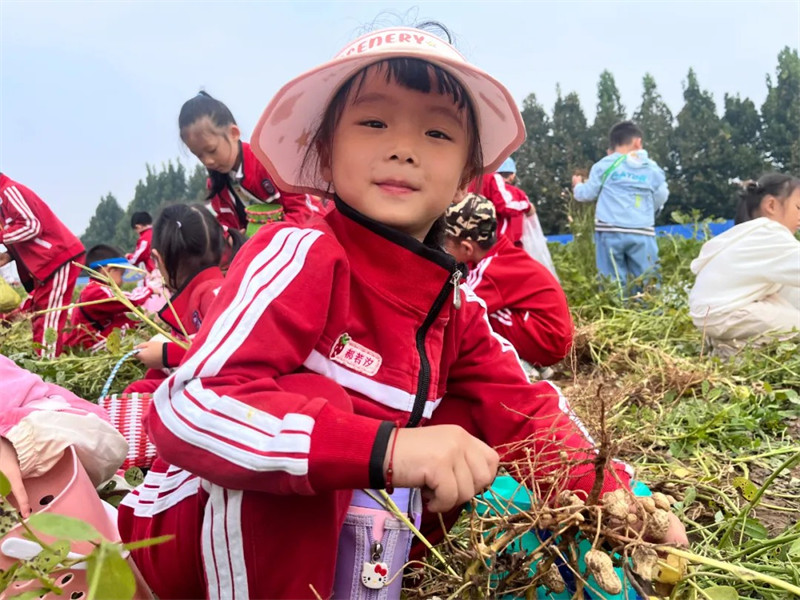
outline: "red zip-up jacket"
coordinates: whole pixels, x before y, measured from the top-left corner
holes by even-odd
[[[174,333],[182,336],[184,330],[189,337],[194,336],[199,330],[203,320],[212,302],[215,298],[224,280],[223,274],[219,267],[208,267],[199,272],[187,282],[170,298],[170,302],[162,308],[158,315],[172,328]],[[162,361],[165,367],[170,368],[176,367],[187,353],[181,346],[172,342],[166,342],[163,347]]]
[[[45,281],[60,267],[84,253],[84,247],[78,238],[59,220],[46,203],[39,198],[33,191],[0,173],[0,242],[5,245],[16,262],[20,278],[24,280],[32,277],[39,282]]]
[[[589,491],[594,481],[593,445],[558,388],[547,382],[529,383],[510,344],[491,330],[483,303],[466,285],[453,293],[462,272],[449,255],[365,217],[338,200],[336,210],[304,227],[283,224],[261,229],[237,254],[226,279],[183,363],[156,392],[145,423],[162,459],[223,487],[283,494],[313,494],[324,490],[384,487],[383,462],[394,420],[410,426],[422,425],[441,410],[450,423],[463,425],[500,451],[502,459],[537,465],[537,478],[559,471],[564,453],[575,461],[563,481],[570,489]],[[325,397],[284,391],[275,381],[279,376],[305,372],[321,374],[348,390],[354,412],[336,406]],[[623,486],[630,480],[624,464],[611,463]],[[620,486],[612,475],[603,478],[605,492]],[[526,448],[535,454],[536,460],[527,460]]]
[[[132,265],[142,267],[149,273],[153,272],[156,268],[155,264],[151,256],[152,240],[152,227],[148,227],[139,233],[139,237],[133,253],[127,254],[126,257]]]
[[[133,326],[137,323],[127,316],[128,307],[119,300],[111,300],[103,303],[73,308],[70,315],[69,329],[64,338],[64,346],[73,347],[79,346],[85,349],[89,349],[100,341],[105,340],[114,329],[124,329]],[[83,303],[114,298],[113,292],[109,286],[95,279],[91,279],[81,292],[78,302]],[[124,295],[136,306],[141,306],[152,294],[152,289],[145,287],[140,287]]]
[[[477,193],[491,200],[495,207],[498,225],[497,229],[498,235],[508,237],[513,243],[520,242],[522,235],[524,218],[530,207],[530,201],[522,190],[506,183],[498,172],[472,181],[468,188],[468,192]]]
[[[298,194],[282,191],[274,184],[271,176],[253,153],[248,143],[242,141],[242,186],[255,197],[267,203],[277,203],[282,205],[284,210],[284,221],[291,223],[302,224],[314,217],[325,213],[320,200],[308,194]],[[237,205],[236,199],[229,185],[209,200],[211,207],[221,225],[235,229],[243,229],[248,226],[244,211],[244,204]],[[209,178],[208,184],[210,189],[211,182]]]
[[[496,243],[468,275],[467,283],[485,303],[492,329],[512,343],[520,357],[534,365],[545,366],[555,364],[567,355],[573,339],[573,325],[566,297],[559,283],[546,268],[528,255],[524,250],[513,245],[508,238],[500,237]]]

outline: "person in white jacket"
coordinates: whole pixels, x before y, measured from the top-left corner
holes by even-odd
[[[800,243],[794,235],[800,227],[800,179],[787,175],[772,173],[746,184],[740,197],[735,226],[704,244],[698,257],[690,265],[697,278],[689,295],[690,315],[718,356],[729,356],[749,343],[758,344],[774,339],[787,339],[800,336]]]

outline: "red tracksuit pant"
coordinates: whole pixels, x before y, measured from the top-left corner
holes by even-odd
[[[71,304],[73,291],[78,277],[81,271],[80,267],[69,262],[57,269],[49,279],[36,285],[26,301],[27,310],[33,313],[32,324],[33,341],[36,346],[38,355],[47,358],[54,358],[61,353],[63,340],[61,333],[64,329],[68,315],[68,310],[49,311],[43,314],[34,314],[40,311],[61,307]],[[83,262],[83,256],[73,259],[77,262]]]
[[[127,542],[165,535],[175,535],[172,541],[133,552],[133,558],[153,592],[161,599],[209,598],[213,600],[245,600],[267,598],[316,598],[316,593],[328,599],[332,592],[339,535],[352,494],[350,490],[323,492],[313,496],[283,495],[228,489],[212,484],[157,459],[144,482],[119,507],[119,528],[123,540]],[[326,397],[342,409],[353,406],[345,391],[330,380],[317,375],[301,374],[279,378],[280,386],[288,391]]]

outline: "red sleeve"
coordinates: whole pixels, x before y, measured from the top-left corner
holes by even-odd
[[[281,196],[280,200],[284,209],[285,221],[290,223],[299,224],[304,224],[316,216],[320,216],[326,214],[319,200],[308,194],[297,194],[285,192],[281,192]]]
[[[162,363],[164,367],[169,368],[177,367],[181,362],[188,352],[188,350],[173,342],[167,342],[163,344],[162,351]]]
[[[6,222],[0,228],[0,242],[7,246],[32,239],[41,233],[42,225],[32,206],[41,201],[31,191],[11,184],[3,192],[2,204],[4,209],[3,214]]]
[[[129,255],[129,261],[135,266],[141,262],[145,262],[150,253],[150,241],[144,236],[140,236],[133,253]]]
[[[493,174],[484,176],[480,188],[480,193],[487,198],[494,204],[497,216],[499,217],[503,216],[508,217],[527,212],[529,208],[529,202],[527,198],[523,199],[516,198],[506,184],[502,177],[498,172]]]
[[[492,332],[480,301],[470,290],[464,288],[465,301],[461,308],[464,312],[458,322],[460,346],[457,359],[450,369],[446,396],[430,423],[463,423],[501,453],[501,460],[514,462],[517,472],[513,474],[532,489],[535,484],[542,490],[543,497],[560,489],[582,490],[588,494],[594,483],[595,443],[558,388],[548,382],[529,383],[509,343]],[[630,476],[628,467],[621,462],[612,462],[604,477],[603,492],[629,486]],[[564,468],[563,452],[570,465],[563,478],[559,478]],[[556,481],[548,483],[549,476],[556,476]]]
[[[224,283],[186,357],[175,373],[157,390],[146,420],[150,435],[163,459],[224,487],[279,493],[311,494],[324,490],[369,487],[370,458],[383,422],[353,414],[348,398],[333,397],[331,380],[316,375],[291,375],[320,380],[319,389],[302,392],[282,383],[286,375],[298,373],[328,324],[344,329],[349,298],[349,271],[344,253],[334,238],[314,229],[303,229],[282,225],[264,231],[244,245],[234,261]]]
[[[237,215],[228,203],[224,204],[220,195],[218,194],[211,198],[209,202],[211,211],[215,216],[217,220],[223,227],[227,227],[231,229],[238,230],[242,229]]]
[[[110,299],[106,302],[84,307],[85,313],[94,320],[102,322],[119,314],[127,312],[129,309],[121,300],[109,300],[115,296],[112,291],[108,286],[102,285],[94,285],[86,287],[80,296],[80,302],[85,302]],[[134,289],[132,292],[124,292],[125,297],[129,299],[134,306],[142,306],[153,293],[150,288],[144,287]]]
[[[484,277],[475,292],[487,305],[487,310],[493,330],[509,340],[523,359],[537,366],[546,366],[554,364],[566,356],[572,344],[574,328],[566,297],[558,281],[544,266],[534,260],[526,261],[526,273],[505,271],[500,262],[491,264],[499,269],[487,273],[488,277]],[[498,287],[505,293],[502,299]]]

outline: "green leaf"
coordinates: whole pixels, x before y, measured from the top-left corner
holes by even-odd
[[[18,513],[9,511],[3,513],[0,517],[0,539],[4,536],[19,523]],[[8,510],[5,506],[1,508],[4,511]]]
[[[18,595],[10,596],[10,600],[39,600],[43,595],[50,591],[44,588],[39,589],[26,591]]]
[[[116,355],[120,353],[121,344],[121,340],[120,335],[118,329],[114,329],[106,338],[106,348],[111,354]]]
[[[44,549],[36,556],[30,562],[33,567],[40,570],[45,573],[49,573],[60,563],[66,558],[70,550],[70,542],[65,540],[60,540],[50,545],[50,549]]]
[[[800,405],[800,394],[792,389],[783,390],[786,399],[791,403]]]
[[[167,542],[171,540],[176,536],[172,535],[164,535],[158,537],[141,540],[129,543],[123,545],[123,548],[130,551],[152,546]]]
[[[738,600],[739,596],[737,591],[734,587],[728,586],[713,586],[702,591],[712,600]]]
[[[0,496],[7,497],[11,492],[11,486],[10,482],[3,472],[0,470]]]
[[[134,466],[125,471],[124,477],[126,482],[132,487],[136,487],[141,484],[144,480],[144,474],[142,470],[138,467]]]
[[[106,600],[131,600],[136,592],[136,585],[135,578],[130,566],[120,553],[120,546],[109,543],[103,543],[98,548],[87,560],[88,566],[87,578],[90,583],[89,591],[87,600],[101,599]]]
[[[800,557],[800,539],[796,539],[790,547],[788,551],[788,555],[794,557]]]
[[[33,529],[47,535],[61,539],[66,539],[74,541],[100,541],[103,537],[93,526],[81,520],[66,516],[49,513],[35,513],[28,518],[28,525]]]
[[[752,502],[756,495],[759,488],[747,478],[743,477],[737,477],[732,480],[732,484],[737,490],[741,496],[749,502]]]
[[[764,540],[769,537],[767,529],[761,522],[756,519],[750,518],[746,518],[743,528],[744,534],[753,539],[758,540]]]

